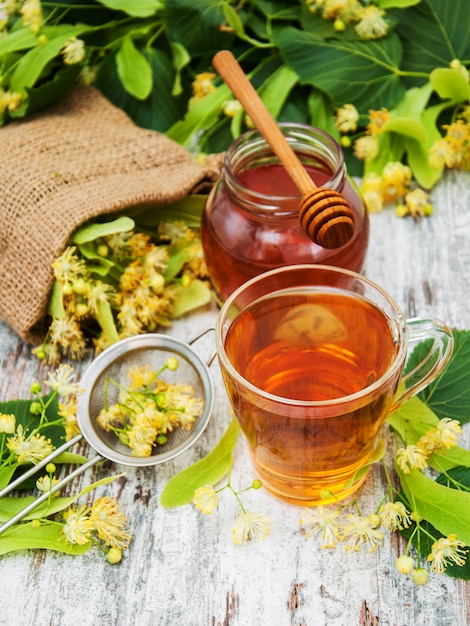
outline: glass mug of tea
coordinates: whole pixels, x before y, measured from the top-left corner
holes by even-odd
[[[422,318],[406,319],[398,306],[386,292],[365,277],[352,271],[330,266],[310,264],[287,266],[266,272],[248,281],[232,294],[221,309],[216,324],[216,346],[222,374],[232,409],[248,442],[254,468],[266,489],[285,501],[305,505],[326,504],[354,493],[365,479],[367,471],[356,473],[371,462],[379,444],[382,427],[389,414],[435,379],[447,365],[453,350],[452,331],[441,320]],[[404,375],[407,357],[414,346],[426,339],[427,353],[416,368]]]

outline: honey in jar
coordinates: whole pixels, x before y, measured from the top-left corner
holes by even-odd
[[[221,303],[237,288],[249,279],[265,271],[281,266],[308,263],[338,266],[360,272],[363,267],[369,239],[369,224],[367,210],[356,186],[348,176],[341,147],[329,134],[310,126],[291,123],[280,123],[281,130],[317,186],[330,188],[340,193],[348,202],[354,212],[354,230],[352,238],[340,248],[326,249],[311,241],[300,224],[298,211],[302,196],[296,186],[267,143],[256,130],[246,132],[232,143],[226,153],[221,177],[208,196],[201,223],[201,234],[205,257],[212,285]]]

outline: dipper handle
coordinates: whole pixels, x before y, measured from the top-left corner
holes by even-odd
[[[283,165],[301,193],[305,195],[317,188],[314,183],[263,102],[231,52],[227,50],[221,50],[213,58],[214,67],[252,120],[254,124]]]

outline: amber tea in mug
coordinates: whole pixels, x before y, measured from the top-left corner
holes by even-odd
[[[445,366],[452,351],[452,334],[446,326],[437,320],[412,320],[407,323],[398,307],[379,287],[354,272],[325,266],[306,265],[283,268],[266,273],[247,283],[234,293],[221,310],[217,326],[217,346],[225,384],[235,414],[248,441],[255,469],[266,488],[279,497],[297,504],[326,503],[354,492],[364,480],[365,472],[359,472],[373,458],[384,422],[392,409],[430,382]],[[433,337],[431,360],[435,366],[414,373],[413,384],[399,401],[395,397],[402,375],[410,340]]]

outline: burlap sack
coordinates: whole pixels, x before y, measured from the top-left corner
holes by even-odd
[[[124,112],[115,107],[95,88],[82,86],[73,90],[55,106],[44,113],[29,119],[12,123],[0,129],[0,317],[28,342],[37,343],[45,336],[44,318],[53,281],[52,262],[63,250],[73,231],[86,221],[99,215],[110,214],[134,205],[170,202],[184,197],[197,186],[215,179],[217,172],[196,162],[181,146],[159,133],[137,127]]]

